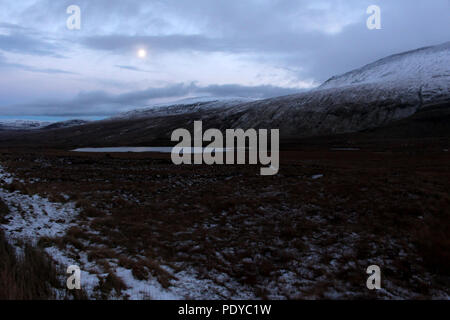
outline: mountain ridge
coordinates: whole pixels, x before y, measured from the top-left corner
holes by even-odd
[[[420,111],[425,115],[430,115],[434,119],[440,119],[440,128],[446,123],[450,106],[450,42],[433,47],[423,48],[387,57],[339,76],[332,77],[317,89],[292,95],[250,102],[225,104],[219,101],[195,103],[188,105],[174,105],[144,111],[141,117],[112,118],[69,128],[56,129],[47,131],[43,130],[30,132],[25,139],[53,141],[55,145],[72,147],[142,145],[157,141],[169,141],[172,131],[179,128],[191,129],[194,120],[202,120],[204,128],[217,128],[223,130],[231,128],[279,129],[281,139],[302,139],[307,137],[328,136],[368,130],[389,125],[399,120],[408,119]],[[433,122],[421,122],[420,132],[433,131]],[[364,77],[369,74],[371,69],[378,75],[366,81]],[[400,61],[406,61],[412,68],[402,68]],[[219,107],[207,107],[208,103],[218,103]],[[390,70],[391,74],[380,73],[380,64],[383,71]],[[395,80],[386,81],[386,76]],[[348,84],[356,79],[362,80]]]

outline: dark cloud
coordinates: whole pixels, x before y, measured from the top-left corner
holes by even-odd
[[[450,40],[449,2],[440,0],[431,3],[427,1],[417,1],[413,3],[405,0],[389,1],[376,1],[382,10],[382,30],[371,31],[366,28],[366,8],[374,1],[348,1],[345,6],[342,1],[317,1],[318,4],[327,4],[326,9],[310,9],[312,1],[276,1],[258,5],[253,1],[235,3],[220,1],[196,1],[197,7],[182,1],[175,3],[168,0],[167,9],[184,11],[184,19],[199,21],[206,28],[204,33],[197,34],[133,35],[120,34],[90,35],[80,39],[81,43],[90,49],[120,53],[133,50],[138,46],[144,46],[155,52],[193,51],[206,53],[221,52],[228,54],[242,53],[251,54],[255,61],[264,61],[284,68],[297,69],[298,80],[312,79],[321,82],[334,75],[343,73],[388,55],[421,47],[438,44]],[[337,16],[335,23],[339,32],[323,32],[333,27],[333,22],[327,22],[326,16]],[[355,13],[356,19],[346,24],[346,11]],[[141,30],[146,30],[144,23]],[[308,23],[314,26],[308,28]]]
[[[116,65],[117,68],[127,70],[139,72],[149,72],[145,70],[143,70],[143,69],[132,66],[124,65]]]
[[[0,53],[0,69],[19,69],[25,71],[38,73],[55,74],[75,75],[76,73],[58,69],[52,68],[40,68],[28,65],[21,64],[19,63],[14,63],[8,62]]]
[[[195,90],[199,92],[203,92],[209,94],[221,97],[221,96],[228,97],[243,97],[262,98],[260,99],[288,95],[298,93],[302,91],[298,89],[278,87],[270,85],[254,86],[245,86],[234,84],[227,85],[210,85],[206,87],[202,88],[196,87]]]
[[[150,105],[149,101],[153,99],[168,98],[180,98],[188,96],[211,96],[213,99],[217,97],[242,97],[267,98],[284,95],[299,93],[301,90],[277,87],[268,85],[264,86],[219,85],[213,85],[202,87],[193,83],[189,84],[184,84],[180,83],[160,88],[149,88],[145,90],[133,91],[117,95],[111,95],[104,91],[82,92],[73,99],[69,101],[43,101],[32,104],[27,104],[1,107],[3,115],[13,115],[18,113],[25,115],[74,116],[101,115],[112,115],[116,113]]]
[[[145,46],[153,50],[164,51],[185,50],[208,51],[225,51],[229,48],[226,43],[220,43],[219,41],[198,35],[179,35],[157,36],[137,36],[115,35],[107,35],[105,36],[96,36],[86,37],[82,42],[83,44],[92,49],[113,51],[120,52],[132,50],[139,46]]]
[[[2,22],[1,24],[0,22],[0,29],[13,30],[20,30],[22,31],[29,30],[29,29],[22,26],[20,26],[16,24]]]
[[[91,49],[116,52],[121,53],[135,49],[141,46],[148,48],[152,51],[170,52],[179,51],[215,52],[234,53],[257,52],[261,54],[266,53],[300,53],[305,50],[304,42],[307,41],[311,45],[317,44],[327,39],[327,37],[319,33],[307,34],[301,34],[284,32],[277,34],[271,34],[271,37],[266,36],[264,40],[252,37],[247,38],[243,34],[239,37],[211,37],[203,35],[184,35],[180,34],[174,35],[150,36],[107,35],[99,36],[90,36],[83,39],[82,44]]]
[[[62,51],[61,46],[53,44],[46,40],[42,39],[37,36],[32,37],[23,33],[27,30],[18,28],[11,32],[7,35],[0,34],[0,49],[7,52],[43,56],[49,56],[61,58],[65,56],[59,53]]]

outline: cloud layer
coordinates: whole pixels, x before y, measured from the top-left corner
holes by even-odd
[[[293,93],[316,86],[331,76],[345,72],[391,54],[450,41],[450,0],[425,1],[387,0],[250,0],[246,1],[204,0],[155,0],[151,1],[87,0],[23,0],[18,3],[7,0],[0,0],[0,73],[0,115],[20,114],[111,114],[134,107],[141,107],[159,99],[175,99],[190,95],[241,96],[262,98]],[[382,29],[371,31],[366,28],[367,6],[378,4],[382,11]],[[67,30],[67,7],[74,4],[81,7],[81,30]],[[135,53],[140,49],[148,50],[147,59],[139,59]]]
[[[10,110],[4,110],[3,115],[17,115],[16,110],[21,110],[21,115],[31,116],[35,115],[58,116],[77,116],[81,115],[90,116],[105,116],[138,108],[150,105],[156,101],[162,101],[165,99],[179,99],[196,96],[201,97],[211,97],[212,101],[215,97],[232,98],[247,97],[262,98],[260,99],[299,93],[298,89],[281,88],[268,85],[251,87],[238,85],[212,85],[204,87],[200,87],[193,83],[187,85],[180,83],[164,87],[154,88],[148,88],[144,90],[126,92],[126,93],[115,95],[110,94],[104,91],[82,92],[72,99],[63,101],[59,100],[42,100],[31,103],[14,105]]]

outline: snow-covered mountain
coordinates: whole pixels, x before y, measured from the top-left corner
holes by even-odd
[[[143,119],[170,116],[177,116],[179,120],[200,117],[197,113],[201,111],[201,118],[205,121],[209,118],[214,125],[220,124],[220,129],[233,128],[278,128],[283,137],[299,137],[334,134],[357,131],[387,125],[396,120],[406,118],[434,104],[450,104],[450,41],[440,45],[418,49],[390,56],[339,76],[334,76],[314,90],[293,95],[262,100],[238,99],[206,99],[190,100],[173,104],[160,105],[121,114],[113,119],[118,120]],[[170,132],[170,121],[145,123],[146,128],[160,127],[163,132]]]
[[[66,128],[70,127],[83,125],[90,122],[83,120],[70,120],[57,122],[51,121],[27,120],[0,120],[0,130],[34,130],[43,129],[41,130],[52,129]]]
[[[404,89],[408,88],[420,91],[425,103],[429,100],[433,100],[442,95],[448,94],[450,79],[450,41],[441,45],[423,48],[387,57],[365,66],[342,75],[333,77],[324,83],[319,89],[342,88],[342,87],[368,84],[375,85],[379,88],[395,88]]]
[[[226,108],[250,102],[257,101],[257,99],[237,97],[196,97],[185,99],[170,103],[156,104],[152,106],[121,113],[111,118],[112,120],[134,119],[156,117],[162,116],[179,115],[189,113]]]
[[[30,120],[0,120],[0,130],[33,130],[42,128],[47,126],[51,124],[51,122],[44,121]]]
[[[165,143],[176,128],[191,128],[195,120],[203,120],[203,128],[217,128],[223,130],[231,128],[250,128],[279,129],[281,138],[299,138],[315,136],[327,136],[395,125],[396,120],[404,120],[409,124],[396,131],[405,136],[413,134],[418,138],[425,134],[429,136],[446,134],[450,132],[447,128],[450,120],[450,42],[433,47],[429,47],[394,55],[342,75],[333,77],[314,90],[293,95],[262,100],[250,101],[246,99],[198,99],[201,101],[184,101],[127,112],[113,118],[93,122],[77,127],[75,135],[73,128],[61,128],[55,136],[51,130],[33,130],[40,135],[29,135],[27,139],[45,140],[59,146],[68,144],[72,147],[97,146],[151,145],[152,142]],[[419,126],[416,119],[422,119]]]
[[[53,123],[44,127],[44,129],[55,129],[66,128],[84,125],[84,124],[91,123],[89,122],[91,121],[74,119],[75,120],[70,120],[58,122]]]
[[[339,76],[333,77],[316,89],[305,93],[265,100],[235,107],[225,113],[222,121],[226,123],[226,118],[233,119],[228,125],[232,127],[255,128],[279,128],[282,135],[291,137],[323,135],[357,131],[387,125],[393,121],[405,118],[436,104],[450,106],[450,42],[435,46],[424,48],[390,56],[368,65]],[[241,114],[236,119],[236,114]]]

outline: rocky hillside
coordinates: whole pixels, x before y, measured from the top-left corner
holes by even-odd
[[[279,127],[283,136],[305,136],[324,135],[356,131],[383,126],[400,119],[406,118],[427,107],[437,105],[444,106],[450,103],[450,42],[440,45],[416,50],[388,57],[358,69],[339,76],[332,77],[317,89],[306,93],[256,102],[252,104],[238,107],[230,110],[224,118],[232,118],[232,114],[241,114],[232,121],[232,127]]]
[[[34,144],[44,140],[47,145],[62,147],[129,146],[151,145],[159,142],[166,145],[174,128],[191,128],[194,120],[202,120],[205,128],[275,128],[280,129],[281,137],[287,139],[331,135],[356,132],[395,125],[398,121],[403,121],[400,128],[388,130],[404,137],[412,133],[416,136],[449,136],[448,124],[450,117],[450,42],[440,45],[416,50],[391,56],[342,75],[333,77],[316,89],[294,95],[254,101],[209,101],[191,102],[165,106],[154,107],[122,114],[110,119],[88,123],[80,126],[50,130],[40,130],[17,134],[7,133],[0,135],[0,143],[4,145],[21,143]]]

